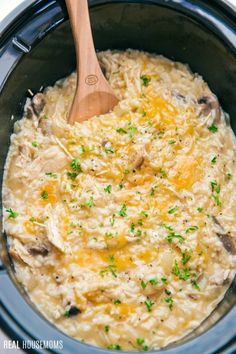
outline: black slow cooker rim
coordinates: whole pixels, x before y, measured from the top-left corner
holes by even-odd
[[[40,339],[52,338],[61,339],[66,343],[66,348],[63,349],[63,353],[67,354],[75,352],[79,350],[80,354],[103,354],[110,353],[110,351],[79,342],[72,338],[67,336],[58,330],[33,309],[26,301],[12,279],[12,275],[0,263],[0,282],[2,283],[0,297],[0,317],[3,328],[11,337],[20,341],[29,339],[30,340],[38,338],[40,333],[40,326],[46,327],[46,331]],[[236,313],[236,309],[234,306],[225,316],[206,332],[176,347],[162,350],[167,354],[188,352],[197,353],[201,352],[208,353],[212,353],[210,344],[214,345],[214,352],[225,352],[232,353],[236,351],[235,339]],[[8,16],[0,26],[0,54],[7,48],[9,39],[12,39],[11,29],[21,23],[22,16],[30,16],[33,12],[38,14],[51,8],[54,8],[60,12],[55,11],[55,15],[61,14],[58,19],[57,26],[66,19],[66,15],[56,0],[51,0],[47,1],[41,0],[28,0],[27,3],[21,3],[13,13]],[[214,6],[230,21],[236,21],[236,12],[234,7],[226,1],[214,0]],[[156,0],[147,2],[150,4],[160,3],[164,6],[172,6],[176,7],[177,2],[173,1]],[[27,331],[23,322],[28,320],[31,317],[32,323],[39,322],[38,326],[32,326],[32,331]],[[61,353],[61,350],[54,350],[36,349],[29,352],[40,353]],[[23,54],[28,48],[23,46],[22,51],[18,48],[15,59],[15,66]],[[97,6],[107,3],[105,0],[90,1],[91,6]],[[15,304],[10,303],[9,294],[14,293],[15,299]],[[11,71],[0,82],[2,89]],[[224,339],[220,339],[220,335],[224,331],[225,334]],[[108,2],[125,2],[127,1],[112,0]],[[24,317],[24,311],[28,312],[28,316]],[[203,342],[199,346],[199,338]],[[129,2],[143,2],[130,0]],[[19,324],[19,315],[22,319]],[[159,351],[152,351],[153,354]],[[15,70],[13,66],[10,70]],[[37,327],[39,331],[37,334]],[[202,1],[197,2],[202,3]]]

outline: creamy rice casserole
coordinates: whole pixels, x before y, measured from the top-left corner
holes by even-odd
[[[191,73],[188,67],[160,56],[132,50],[99,52],[98,56],[107,78],[120,101],[113,111],[72,126],[66,122],[75,90],[76,73],[37,94],[27,102],[23,119],[15,123],[5,169],[3,189],[4,212],[4,228],[8,236],[10,254],[14,262],[17,278],[26,290],[34,304],[47,318],[68,335],[97,346],[119,350],[146,350],[159,348],[179,339],[197,327],[213,310],[223,297],[235,274],[236,196],[235,138],[228,123],[228,116],[222,110],[216,97],[199,75]]]

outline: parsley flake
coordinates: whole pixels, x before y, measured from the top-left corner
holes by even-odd
[[[216,125],[212,124],[211,126],[208,126],[208,130],[213,133],[216,133],[218,131],[218,127]]]
[[[168,210],[168,214],[173,214],[178,211],[179,208],[177,206],[175,207],[169,208]]]
[[[78,158],[76,158],[72,160],[70,164],[70,166],[74,171],[81,172],[81,165]]]
[[[167,142],[169,143],[167,144],[172,145],[176,143],[176,141],[172,139]]]
[[[217,156],[215,155],[211,160],[211,164],[214,165],[216,164],[217,160]]]
[[[182,264],[185,265],[186,265],[191,258],[191,255],[188,254],[186,250],[182,253]]]
[[[119,212],[119,214],[122,218],[123,217],[127,216],[126,212],[127,210],[127,206],[124,204],[123,204]]]
[[[7,209],[6,208],[6,212],[10,214],[9,215],[8,218],[11,219],[9,218],[15,219],[18,215],[18,213],[11,208]]]
[[[142,82],[143,86],[147,87],[149,84],[151,80],[152,79],[147,76],[148,75],[143,75],[141,76],[140,77],[140,78]]]
[[[148,351],[149,349],[149,347],[145,344],[145,340],[142,338],[137,338],[136,340],[136,344],[144,351]]]
[[[46,200],[47,198],[48,200],[48,192],[44,190],[44,191],[41,192],[41,195],[42,199]]]
[[[118,344],[110,344],[107,348],[107,349],[114,350],[122,350],[122,347]]]
[[[149,298],[144,302],[147,308],[148,312],[151,312],[152,308],[152,307],[154,304],[154,302],[150,299]]]
[[[189,269],[185,268],[184,269],[180,269],[176,260],[175,261],[175,262],[172,268],[172,274],[176,275],[180,280],[184,280],[185,281],[189,279],[190,278],[190,274]]]
[[[199,229],[198,226],[192,226],[188,228],[187,228],[185,232],[186,234],[190,233]]]
[[[46,175],[53,178],[57,178],[57,174],[52,172],[48,172],[44,174]]]
[[[174,302],[172,297],[170,296],[171,297],[167,297],[163,300],[169,305],[170,310],[172,310],[173,306],[173,302]]]
[[[31,143],[33,147],[36,147],[34,148],[38,147],[38,142],[36,141],[32,141],[32,143]]]
[[[110,194],[111,192],[112,187],[113,186],[109,185],[108,186],[104,188],[104,190],[105,192]]]
[[[109,324],[108,326],[107,324],[104,328],[104,330],[107,334],[109,332],[110,328]]]
[[[120,134],[127,134],[127,131],[123,128],[119,128],[115,130],[117,131],[115,132],[118,132]]]

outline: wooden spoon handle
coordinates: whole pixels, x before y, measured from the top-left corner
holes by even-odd
[[[87,0],[66,0],[66,3],[71,22],[75,45],[76,50],[77,68],[77,73],[79,73],[79,80],[80,82],[89,86],[91,92],[95,91],[98,83],[99,78],[101,75],[101,70],[97,58],[94,46],[89,16],[88,4]]]

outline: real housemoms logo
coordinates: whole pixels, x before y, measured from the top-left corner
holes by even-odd
[[[21,341],[15,340],[4,340],[3,343],[3,349],[8,349],[6,350],[13,349],[59,349],[63,349],[63,341],[61,340],[25,340]]]

